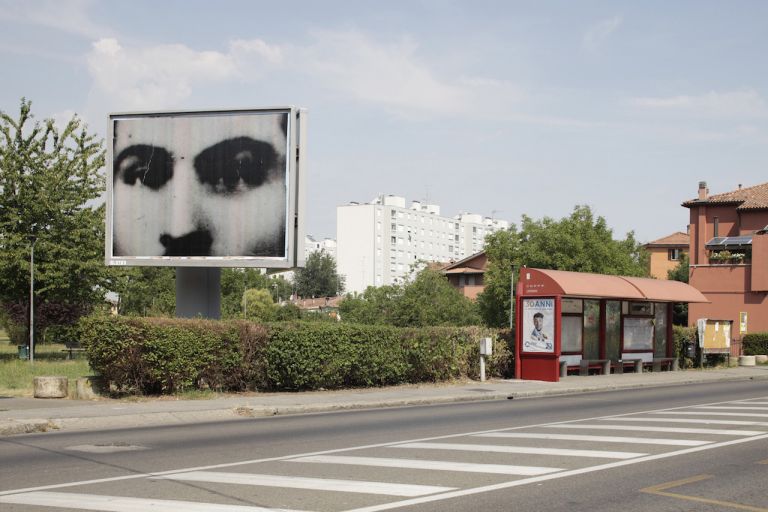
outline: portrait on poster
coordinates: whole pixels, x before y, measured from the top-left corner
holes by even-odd
[[[116,115],[111,117],[110,221],[112,257],[184,260],[190,258],[287,258],[287,228],[289,188],[288,142],[289,110],[203,113],[180,113],[149,115]]]
[[[528,352],[554,353],[554,322],[555,298],[537,298],[535,299],[523,299],[523,325],[522,329],[523,349]]]

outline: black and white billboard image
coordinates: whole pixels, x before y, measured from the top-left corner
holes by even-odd
[[[229,266],[252,266],[287,268],[296,265],[297,225],[299,195],[296,159],[299,111],[291,108],[278,109],[202,112],[117,114],[110,116],[110,147],[108,153],[108,176],[107,263],[113,265]]]

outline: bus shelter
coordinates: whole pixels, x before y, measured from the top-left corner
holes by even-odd
[[[520,271],[516,294],[516,345],[515,374],[517,378],[548,381],[559,381],[561,368],[596,368],[608,372],[612,369],[622,371],[627,363],[641,369],[643,364],[672,363],[675,356],[672,334],[672,307],[674,303],[710,302],[699,291],[685,283],[654,279],[527,268],[523,267]]]

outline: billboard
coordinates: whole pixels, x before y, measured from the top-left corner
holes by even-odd
[[[107,220],[105,260],[108,265],[186,266],[291,268],[303,264],[303,183],[304,151],[299,159],[299,145],[305,142],[306,112],[292,107],[281,108],[217,111],[128,113],[109,115],[109,139],[107,159]]]
[[[555,302],[555,298],[524,298],[522,302],[523,327],[522,328],[523,349],[528,352],[554,353],[554,348],[555,341],[554,332]]]

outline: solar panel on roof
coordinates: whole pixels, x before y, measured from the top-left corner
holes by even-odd
[[[746,235],[748,236],[724,237],[715,237],[705,244],[705,248],[733,247],[748,246],[752,245],[753,235]]]

